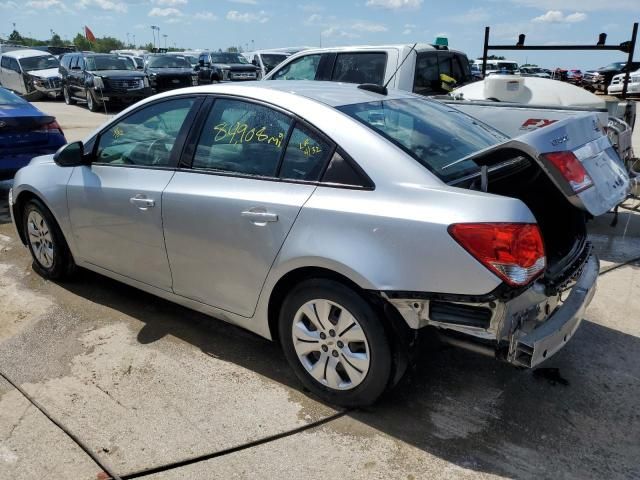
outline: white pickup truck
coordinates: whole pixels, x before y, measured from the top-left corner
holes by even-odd
[[[469,61],[465,53],[429,44],[402,44],[397,45],[338,47],[305,50],[291,56],[265,76],[263,80],[318,80],[380,85],[434,97],[479,119],[512,137],[585,112],[597,113],[603,126],[607,126],[610,139],[625,162],[633,157],[631,138],[635,114],[635,102],[607,104],[603,99],[572,85],[549,79],[511,75],[493,75],[473,84]],[[458,88],[450,93],[450,78],[454,79]]]

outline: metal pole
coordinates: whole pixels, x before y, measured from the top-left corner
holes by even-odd
[[[632,36],[629,47],[628,58],[627,63],[625,67],[625,74],[623,83],[622,98],[624,99],[626,98],[629,79],[632,66],[633,59],[637,36],[638,30],[638,23],[636,22],[633,26]]]
[[[485,30],[485,32],[483,50],[482,76],[484,80],[486,73],[487,60],[489,41],[490,27],[486,25]]]

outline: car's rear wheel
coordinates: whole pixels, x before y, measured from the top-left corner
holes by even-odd
[[[23,211],[23,229],[26,240],[33,259],[33,267],[36,272],[48,279],[61,279],[71,274],[76,266],[63,235],[57,223],[50,212],[42,202],[36,199],[27,201]]]
[[[284,301],[281,309],[279,321],[279,334],[285,355],[301,382],[313,393],[323,400],[333,404],[348,407],[370,405],[382,394],[388,385],[392,366],[392,355],[382,319],[378,313],[360,293],[338,282],[325,279],[313,279],[301,283],[291,291]]]
[[[68,86],[65,85],[63,88],[63,92],[64,100],[67,105],[73,105],[76,103],[75,101],[70,94]]]

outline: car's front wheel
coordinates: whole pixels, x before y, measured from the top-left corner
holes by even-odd
[[[358,292],[336,281],[324,279],[314,279],[302,282],[289,293],[282,305],[279,321],[279,334],[285,355],[301,382],[313,393],[328,403],[348,407],[364,406],[373,403],[384,391],[388,385],[392,367],[392,355],[382,319],[374,307]]]
[[[67,105],[73,105],[76,103],[72,96],[71,95],[68,86],[65,85],[63,88],[63,94],[64,100]]]
[[[90,89],[87,89],[86,94],[87,101],[87,105],[88,109],[92,112],[96,112],[98,109],[98,103],[93,93]]]
[[[61,279],[73,272],[75,265],[67,244],[61,231],[53,216],[40,200],[32,199],[27,202],[23,211],[23,232],[33,259],[33,267],[36,272],[48,279]]]

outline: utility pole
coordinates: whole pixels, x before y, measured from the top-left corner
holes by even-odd
[[[126,35],[127,41],[127,47],[130,47],[129,35],[130,35],[127,31]]]
[[[163,34],[164,40],[164,47],[166,50],[167,46],[167,39],[168,35],[167,34]]]

